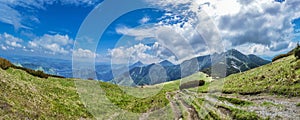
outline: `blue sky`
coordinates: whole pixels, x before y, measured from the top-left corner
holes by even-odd
[[[206,47],[211,40],[206,41],[201,35],[194,31],[196,24],[200,20],[196,17],[200,11],[205,11],[211,18],[220,36],[222,45],[225,50],[234,48],[246,54],[255,54],[269,59],[278,54],[288,51],[294,47],[299,40],[300,26],[300,8],[296,7],[300,4],[297,0],[291,0],[287,1],[281,0],[252,1],[232,0],[204,0],[200,2],[196,0],[185,0],[181,1],[171,0],[162,0],[158,2],[151,0],[145,0],[146,3],[160,9],[141,9],[129,12],[121,16],[110,24],[104,33],[97,47],[96,51],[89,49],[79,49],[73,50],[73,45],[76,40],[77,33],[83,22],[92,10],[98,5],[103,3],[102,0],[30,0],[23,2],[20,0],[5,0],[0,2],[0,54],[14,54],[37,55],[47,57],[54,57],[68,59],[72,59],[72,53],[76,53],[79,57],[88,58],[95,56],[98,62],[107,62],[114,58],[119,63],[126,63],[128,56],[132,62],[141,61],[147,63],[158,62],[166,59],[176,63],[196,56],[210,54],[219,50]],[[126,6],[117,3],[110,7]],[[107,11],[107,13],[114,14],[114,11]],[[95,26],[102,23],[100,19]],[[193,49],[192,54],[188,49]],[[127,4],[133,4],[130,0]]]

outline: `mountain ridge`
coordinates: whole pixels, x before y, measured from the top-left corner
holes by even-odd
[[[166,73],[166,81],[170,81],[179,79],[190,75],[195,73],[199,71],[201,71],[214,77],[225,77],[232,74],[241,72],[255,68],[266,64],[270,63],[270,61],[265,60],[255,55],[245,55],[235,49],[232,49],[222,53],[217,53],[210,55],[199,56],[188,60],[186,60],[179,64],[174,64],[169,61],[165,60],[159,63],[158,64],[165,68],[164,69]],[[149,85],[151,80],[150,76],[148,74],[151,68],[151,67],[155,65],[155,63],[141,67],[133,68],[128,71],[129,72],[124,73],[123,77],[117,77],[119,78],[111,80],[112,82],[117,84],[122,81],[127,81],[124,79],[131,79],[135,82],[131,84],[137,85],[144,84],[145,84]],[[214,71],[214,75],[211,75],[211,68],[215,66],[221,67],[219,66],[224,64],[224,62],[226,62],[226,66],[222,67],[227,69],[221,69]],[[181,70],[186,70],[186,68],[194,68],[192,69],[188,69],[188,71],[183,71]],[[212,60],[214,60],[214,63],[212,63]],[[226,70],[226,74],[224,71]]]

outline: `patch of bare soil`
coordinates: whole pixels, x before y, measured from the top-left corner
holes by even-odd
[[[291,97],[291,98],[280,96],[264,94],[252,95],[247,95],[227,94],[223,94],[223,96],[245,100],[255,103],[254,105],[247,106],[241,107],[241,108],[246,110],[255,112],[263,117],[267,118],[268,117],[272,119],[287,119],[300,120],[300,107],[297,107],[297,104],[300,103],[300,97]]]

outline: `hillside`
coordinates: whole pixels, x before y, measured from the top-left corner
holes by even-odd
[[[300,90],[300,84],[299,80],[300,76],[299,63],[294,56],[290,56],[278,60],[274,62],[242,73],[231,75],[224,79],[214,80],[201,73],[197,73],[183,79],[150,86],[144,86],[144,88],[134,87],[123,87],[104,82],[50,77],[48,79],[35,77],[22,70],[11,68],[4,70],[0,69],[0,119],[96,119],[181,119],[238,119],[242,120],[247,119],[251,120],[256,119],[268,119],[299,118]],[[191,80],[205,80],[205,85],[201,87],[179,90],[180,84]],[[85,91],[80,93],[84,99],[89,99],[93,102],[83,105],[79,96],[75,84],[89,86]],[[101,90],[91,86],[98,86]]]
[[[0,119],[38,119],[72,119],[88,118],[92,116],[89,114],[82,103],[81,103],[74,87],[74,80],[69,79],[55,78],[47,78],[49,79],[35,77],[30,75],[24,71],[10,68],[5,71],[0,69],[0,107]]]
[[[300,60],[296,61],[296,58],[293,56],[288,56],[270,64],[260,67],[241,73],[229,76],[230,77],[225,78],[225,85],[223,91],[227,93],[236,92],[243,94],[248,94],[267,93],[283,95],[288,96],[300,96]]]
[[[165,97],[165,93],[169,91],[174,91],[178,89],[179,81],[157,85],[162,87],[158,93],[151,97],[143,98],[134,97],[125,93],[122,89],[127,89],[142,95],[147,95],[157,89],[157,86],[150,86],[144,89],[138,88],[124,88],[109,83],[93,81],[49,77],[48,79],[35,77],[29,74],[24,71],[12,68],[5,70],[0,69],[0,97],[0,119],[93,119],[92,115],[80,100],[74,83],[92,84],[101,87],[105,92],[103,95],[118,107],[130,111],[122,117],[133,118],[138,118],[140,114],[149,110],[150,109],[156,109],[164,107],[168,105],[168,101]],[[106,110],[104,106],[110,103],[108,102],[96,104],[102,106],[95,109],[100,111],[102,114],[104,111],[107,115],[95,116],[99,119],[103,119],[110,115],[114,114],[117,111],[108,111],[113,104],[107,106]],[[94,97],[99,95],[91,93]],[[104,97],[101,101],[105,101]]]
[[[295,55],[291,55],[286,57],[279,59],[275,62],[256,68],[252,69],[248,71],[236,74],[231,75],[223,79],[213,81],[205,86],[193,89],[191,91],[198,94],[206,94],[212,92],[220,91],[222,94],[218,97],[220,101],[226,101],[221,103],[222,107],[226,106],[227,109],[233,108],[237,108],[243,110],[250,111],[257,114],[262,118],[281,119],[289,119],[300,118],[300,111],[299,107],[300,101],[300,60],[296,60]]]

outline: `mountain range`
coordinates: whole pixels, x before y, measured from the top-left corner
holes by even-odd
[[[234,49],[227,51],[223,53],[215,53],[211,55],[200,56],[184,61],[180,64],[175,64],[167,60],[162,61],[159,63],[145,64],[140,61],[130,65],[120,65],[98,64],[95,66],[97,78],[92,78],[104,81],[109,81],[113,83],[132,86],[132,85],[155,84],[179,79],[190,75],[196,72],[201,71],[210,75],[214,77],[224,77],[236,73],[242,72],[271,62],[254,55],[245,55],[238,51]],[[67,78],[73,77],[72,72],[72,62],[67,60],[51,59],[42,58],[38,57],[10,56],[5,56],[5,58],[9,59],[17,66],[29,68],[35,70],[41,70],[48,74],[63,76]],[[227,68],[225,69],[221,69],[219,68]]]
[[[180,64],[174,64],[167,60],[161,62],[156,64],[154,63],[149,65],[145,65],[140,62],[138,62],[130,66],[128,71],[122,74],[118,74],[115,78],[111,76],[112,80],[110,82],[121,85],[127,85],[131,86],[136,85],[149,85],[154,84],[180,79],[200,71],[204,72],[213,77],[225,77],[232,74],[241,72],[261,66],[270,63],[270,61],[265,60],[255,55],[245,55],[234,49],[232,49],[222,53],[215,53],[211,55],[201,56],[193,58],[189,60],[184,61]],[[99,76],[105,76],[97,73],[99,79]],[[212,69],[214,70],[212,74]],[[152,78],[157,77],[159,78]]]

